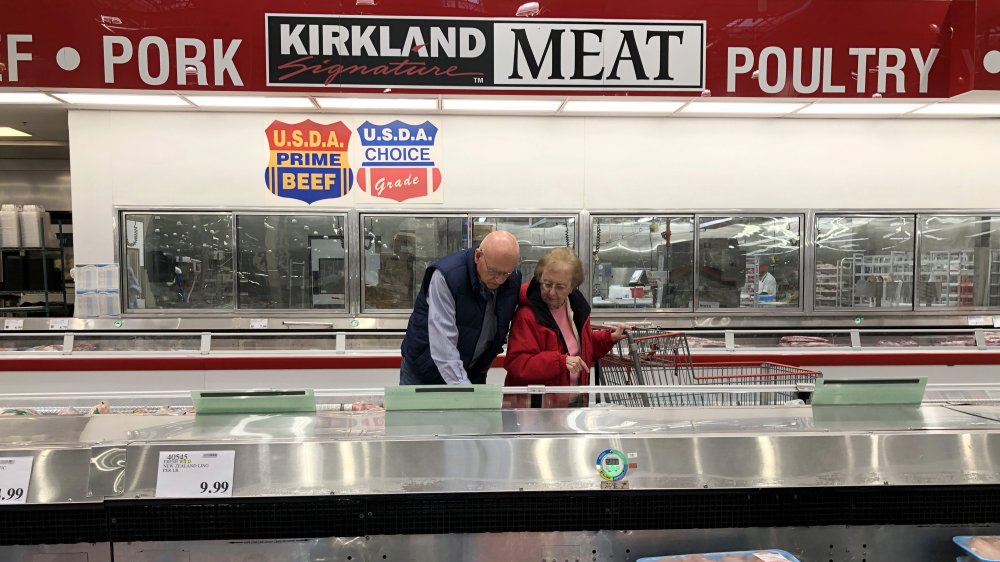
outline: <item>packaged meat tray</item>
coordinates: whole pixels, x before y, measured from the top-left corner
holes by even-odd
[[[636,562],[800,562],[797,558],[784,550],[776,549],[741,551],[697,554],[672,555],[668,556],[639,558]]]
[[[1000,537],[996,536],[957,536],[953,538],[955,543],[972,555],[972,560],[976,560],[986,562],[1000,562]]]

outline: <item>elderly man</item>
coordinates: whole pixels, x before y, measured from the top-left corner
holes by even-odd
[[[507,231],[496,231],[487,235],[478,247],[451,254],[432,264],[425,272],[401,348],[403,359],[400,374],[400,385],[425,384],[485,384],[487,371],[504,344],[517,303],[522,276],[518,270],[519,250],[516,238]]]

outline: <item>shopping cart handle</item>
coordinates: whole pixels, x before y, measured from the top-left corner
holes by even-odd
[[[618,322],[613,325],[609,324],[595,323],[591,324],[592,329],[597,331],[606,330],[613,330],[620,325],[626,329],[637,328],[654,328],[652,322],[644,321],[640,321],[636,322]]]

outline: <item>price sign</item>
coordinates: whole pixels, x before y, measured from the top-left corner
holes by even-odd
[[[19,319],[9,318],[4,320],[4,330],[13,331],[18,331],[23,330],[24,319]]]
[[[254,318],[250,320],[250,329],[267,329],[268,325],[268,318]]]
[[[159,498],[232,497],[235,451],[160,451],[157,482],[155,495]]]
[[[49,320],[49,330],[53,330],[64,331],[68,329],[69,323],[69,318],[54,318]]]
[[[0,457],[0,505],[9,504],[22,504],[26,503],[28,490],[33,462],[33,457]]]

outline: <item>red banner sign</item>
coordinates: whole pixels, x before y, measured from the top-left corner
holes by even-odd
[[[558,95],[628,93],[757,97],[948,97],[974,89],[1000,89],[1000,37],[990,31],[1000,26],[1000,9],[985,0],[942,2],[934,0],[725,0],[721,2],[638,0],[626,3],[615,0],[545,0],[538,10],[520,10],[478,0],[386,2],[251,2],[228,0],[142,3],[87,0],[7,0],[0,26],[0,88],[61,89],[119,89],[253,92],[363,92],[367,91],[530,92]]]

